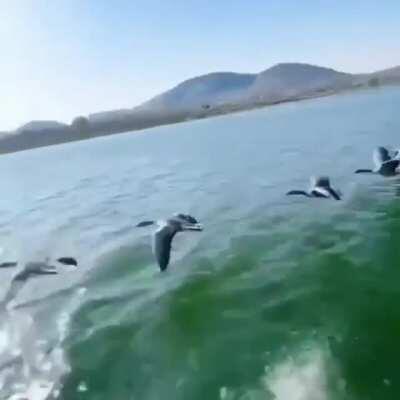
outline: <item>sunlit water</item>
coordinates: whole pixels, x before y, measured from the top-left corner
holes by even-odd
[[[94,399],[98,400],[217,399],[328,400],[332,399],[379,400],[400,398],[400,219],[399,180],[354,174],[354,169],[371,167],[371,152],[376,145],[400,145],[400,88],[389,88],[309,101],[205,120],[9,155],[0,157],[0,231],[1,261],[41,259],[60,256],[75,256],[81,262],[77,270],[64,269],[57,275],[30,280],[11,303],[0,307],[0,399]],[[150,229],[133,227],[139,220],[164,218],[176,212],[189,212],[205,224],[204,232],[179,234],[174,241],[171,265],[167,273],[160,273],[151,254]],[[341,202],[284,196],[288,190],[306,188],[312,174],[328,174],[344,196]],[[5,295],[15,270],[1,270],[0,299]]]

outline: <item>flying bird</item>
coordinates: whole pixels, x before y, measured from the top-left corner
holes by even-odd
[[[77,267],[78,265],[77,260],[72,257],[61,257],[50,263],[50,259],[48,258],[43,262],[27,262],[23,267],[13,278],[10,284],[10,286],[4,298],[3,303],[6,304],[11,300],[15,298],[18,293],[29,279],[43,275],[54,275],[58,273],[57,268],[60,264]],[[18,266],[18,262],[6,262],[0,264],[0,268],[10,268]]]
[[[170,260],[171,244],[174,237],[178,232],[189,231],[202,231],[203,228],[194,217],[186,214],[175,214],[173,217],[166,220],[158,221],[143,221],[136,225],[138,227],[144,227],[152,225],[157,225],[158,227],[153,236],[153,252],[161,271],[165,271],[167,268]]]
[[[375,169],[359,169],[354,172],[357,173],[370,173],[379,174],[386,177],[394,176],[399,174],[398,168],[400,164],[400,154],[398,150],[395,153],[393,158],[391,157],[389,152],[386,148],[382,147],[377,147],[373,153],[373,161],[375,165]]]
[[[341,200],[341,197],[338,191],[332,188],[330,184],[330,178],[323,176],[318,177],[312,177],[310,180],[310,187],[308,191],[302,190],[292,190],[286,193],[289,195],[302,195],[307,197],[326,198],[332,198],[336,200]]]

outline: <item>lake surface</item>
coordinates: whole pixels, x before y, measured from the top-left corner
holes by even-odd
[[[17,399],[23,392],[28,399],[158,400],[233,399],[321,400],[330,399],[379,400],[400,398],[400,181],[372,175],[354,175],[354,169],[372,167],[371,153],[376,145],[400,146],[400,88],[387,88],[283,105],[255,111],[8,155],[0,157],[0,177],[3,189],[0,199],[0,260],[39,260],[49,257],[75,256],[80,264],[77,270],[64,269],[57,275],[29,280],[11,303],[0,308],[0,399]],[[181,234],[174,239],[171,265],[166,273],[160,273],[151,253],[151,229],[134,227],[140,220],[165,218],[176,212],[191,213],[205,225],[204,232]],[[285,196],[287,190],[307,188],[310,175],[327,174],[344,195],[341,202]],[[5,295],[15,270],[1,270],[0,300]]]

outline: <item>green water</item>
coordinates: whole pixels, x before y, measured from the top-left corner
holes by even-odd
[[[80,261],[79,271],[29,282],[15,301],[15,307],[4,314],[0,329],[0,354],[5,359],[11,348],[20,350],[29,373],[23,373],[21,365],[0,370],[0,392],[4,398],[42,379],[62,399],[182,399],[373,400],[400,399],[400,374],[398,370],[400,327],[400,180],[354,175],[354,169],[371,167],[371,152],[376,145],[398,145],[400,89],[390,88],[309,101],[207,120],[6,156],[0,159],[0,176],[8,191],[0,201],[0,236],[3,250],[2,259],[13,257],[29,259],[34,256],[74,254]],[[170,268],[164,275],[159,272],[151,254],[150,232],[132,227],[140,220],[166,217],[177,211],[193,213],[205,226],[203,233],[176,236]],[[285,197],[287,190],[305,188],[312,174],[328,174],[343,194],[342,202]],[[12,272],[3,273],[5,287]]]

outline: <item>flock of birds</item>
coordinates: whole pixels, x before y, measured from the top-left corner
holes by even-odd
[[[203,227],[194,217],[187,214],[175,214],[170,218],[160,221],[149,220],[138,223],[135,227],[145,227],[153,225],[158,225],[153,236],[153,253],[161,271],[165,271],[169,265],[171,250],[171,246],[173,239],[177,233],[188,231],[202,231]],[[28,262],[23,267],[13,278],[10,288],[3,301],[6,302],[15,297],[16,293],[29,278],[37,276],[58,274],[58,269],[57,264],[77,267],[78,263],[76,259],[72,257],[62,257],[51,262],[50,258],[42,262]],[[377,147],[373,153],[373,161],[375,165],[375,169],[358,169],[354,173],[370,173],[379,174],[386,177],[391,177],[400,174],[400,150],[396,150],[392,155],[388,149],[382,147]],[[312,177],[310,186],[308,190],[290,190],[286,195],[300,195],[312,198],[324,198],[328,199],[341,200],[342,194],[331,186],[329,177],[323,176]],[[18,262],[5,262],[0,264],[0,269],[5,268],[13,268],[18,266]]]
[[[400,174],[399,166],[400,164],[400,150],[396,150],[392,156],[387,148],[379,147],[373,151],[373,161],[375,165],[375,169],[359,169],[354,172],[357,173],[366,173],[379,174],[386,177],[392,177]],[[341,196],[340,192],[332,188],[330,184],[330,179],[327,177],[312,177],[310,187],[308,191],[300,190],[292,190],[287,193],[287,195],[303,195],[307,197],[332,198],[336,200],[341,200]]]

